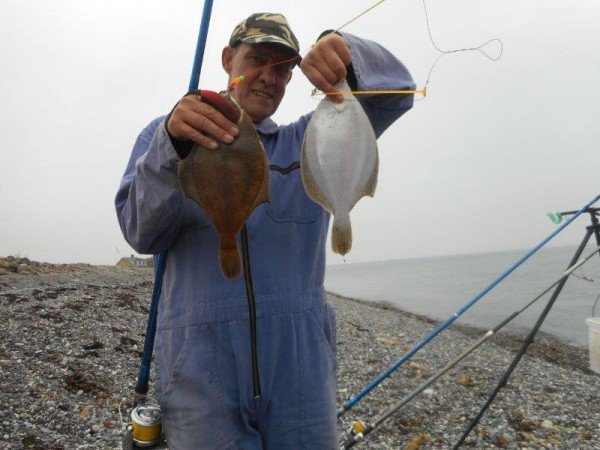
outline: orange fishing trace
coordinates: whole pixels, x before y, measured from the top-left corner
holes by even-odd
[[[294,61],[300,56],[298,55],[290,58],[265,65],[254,69],[249,72],[245,75],[241,75],[235,78],[230,82],[229,87],[231,91],[233,89],[242,82],[243,82],[245,78],[251,75],[256,72],[267,69],[267,68]]]
[[[421,95],[422,97],[416,100],[423,100],[427,95],[427,88],[430,82],[431,75],[439,60],[445,55],[459,52],[476,51],[482,54],[492,61],[496,61],[501,58],[503,51],[503,45],[501,40],[497,39],[492,39],[477,47],[466,48],[447,50],[440,49],[433,39],[430,26],[428,13],[425,0],[423,0],[423,5],[425,13],[427,29],[431,43],[439,55],[433,63],[430,69],[425,83],[422,89],[408,90],[368,90],[319,92],[316,88],[311,93],[312,97],[341,94],[366,95],[390,95],[413,94]],[[245,76],[248,76],[256,72],[279,64],[283,64],[295,60],[298,56],[292,58],[270,64],[254,69],[245,75],[241,75],[233,79],[229,85],[229,89],[231,90],[244,81]],[[359,18],[383,3],[386,0],[378,0],[377,2],[339,27],[321,38],[320,40],[326,39]],[[500,47],[498,56],[492,57],[482,49],[489,44],[494,42],[498,43]],[[305,54],[317,44],[315,43],[303,54]]]

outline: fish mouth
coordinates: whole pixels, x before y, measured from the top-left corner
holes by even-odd
[[[259,97],[264,99],[271,100],[275,97],[271,94],[267,92],[258,90],[252,90],[251,92],[255,95]]]

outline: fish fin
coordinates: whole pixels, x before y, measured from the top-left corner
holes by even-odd
[[[352,242],[352,231],[349,213],[341,215],[335,215],[332,228],[332,248],[334,252],[343,255],[347,254],[351,250]]]
[[[223,275],[228,279],[236,278],[241,275],[242,269],[240,252],[234,235],[228,235],[226,236],[222,235],[220,245],[220,265]]]
[[[376,158],[374,166],[367,183],[362,193],[363,196],[367,196],[374,197],[378,179],[379,166],[379,162],[378,151],[376,144],[375,146]]]
[[[193,165],[194,167],[193,157],[196,150],[196,145],[191,150],[187,157],[180,161],[178,167],[178,175],[180,182],[181,186],[185,196],[191,199],[197,200],[199,197],[193,177]]]
[[[303,184],[306,192],[311,199],[322,206],[328,211],[333,214],[333,208],[324,194],[320,191],[308,165],[307,158],[307,152],[303,143],[301,154],[301,172]]]
[[[268,160],[266,156],[266,152],[265,151],[264,156],[265,161],[264,168],[263,182],[260,190],[255,200],[251,210],[252,211],[259,205],[265,202],[269,201],[269,194],[270,172]],[[261,148],[263,148],[264,153],[264,148],[261,143]]]

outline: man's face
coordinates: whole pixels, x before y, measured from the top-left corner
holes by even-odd
[[[249,116],[253,122],[257,123],[274,114],[284,96],[286,87],[291,78],[294,61],[289,61],[284,63],[271,66],[271,64],[292,58],[294,55],[285,49],[273,44],[254,44],[240,43],[235,48],[227,47],[223,50],[222,60],[223,66],[229,76],[229,82],[242,74],[245,78],[232,90],[232,95]]]

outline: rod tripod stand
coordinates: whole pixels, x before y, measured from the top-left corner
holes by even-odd
[[[502,388],[507,384],[510,377],[523,356],[526,352],[533,341],[535,336],[540,328],[566,283],[568,277],[565,277],[556,287],[552,295],[538,319],[536,323],[526,338],[519,351],[504,374],[500,381],[486,402],[477,415],[472,421],[457,443],[452,449],[455,450],[461,446],[470,433],[477,425]],[[584,212],[590,214],[592,224],[586,227],[586,233],[581,242],[568,266],[571,267],[577,263],[590,239],[594,235],[598,246],[600,246],[600,222],[598,218],[600,212],[600,208],[587,208]],[[567,211],[559,213],[562,217],[575,214],[579,211]]]

